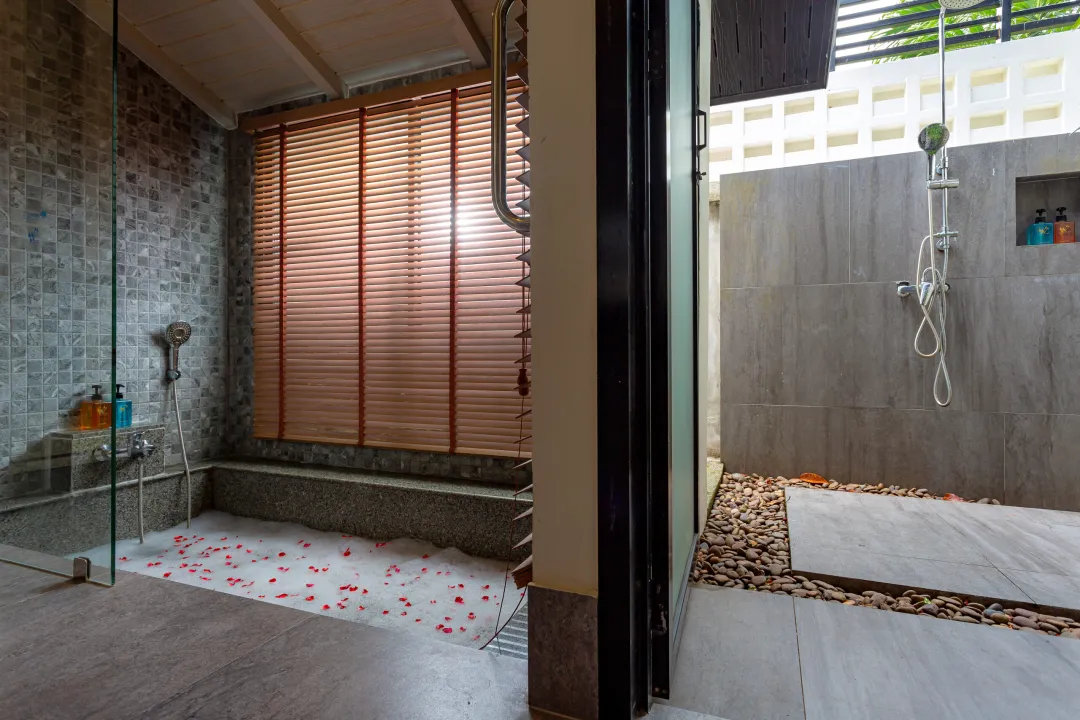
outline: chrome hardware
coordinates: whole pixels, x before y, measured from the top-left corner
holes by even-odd
[[[506,181],[507,170],[506,163],[507,141],[506,118],[507,114],[506,101],[507,64],[506,29],[509,11],[515,0],[497,0],[493,15],[492,56],[492,176],[491,182],[494,210],[503,223],[516,232],[526,235],[530,234],[531,223],[530,216],[519,216],[513,213],[508,204]]]

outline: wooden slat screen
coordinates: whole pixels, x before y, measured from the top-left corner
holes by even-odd
[[[516,457],[518,437],[531,435],[528,417],[518,417],[530,404],[517,393],[517,359],[521,357],[522,289],[514,284],[526,273],[516,256],[523,251],[523,239],[501,224],[490,205],[490,89],[480,86],[352,113],[326,121],[265,132],[256,138],[255,245],[255,436],[266,438]],[[512,102],[508,107],[509,148],[523,144],[515,125],[524,115]],[[525,170],[522,159],[508,152],[510,191],[525,192],[513,178]]]

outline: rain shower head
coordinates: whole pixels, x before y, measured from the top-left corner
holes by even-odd
[[[940,0],[940,5],[944,8],[951,10],[962,10],[970,8],[982,2],[984,0]]]
[[[172,348],[171,367],[167,373],[167,379],[172,382],[181,376],[178,366],[179,362],[179,348],[189,340],[191,336],[191,326],[185,322],[174,322],[167,327],[166,332],[166,340]]]
[[[950,137],[950,133],[946,125],[939,123],[932,123],[921,130],[918,136],[918,142],[919,146],[928,156],[932,157],[940,150],[947,145]]]

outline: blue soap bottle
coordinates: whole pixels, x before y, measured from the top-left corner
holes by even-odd
[[[123,392],[124,384],[117,384],[114,397],[113,408],[116,420],[116,426],[119,428],[130,427],[132,424],[132,405],[131,401],[124,398]]]
[[[1037,216],[1034,223],[1030,225],[1027,231],[1027,245],[1042,245],[1053,244],[1054,240],[1054,227],[1053,223],[1048,222],[1045,216],[1046,209],[1036,209]]]

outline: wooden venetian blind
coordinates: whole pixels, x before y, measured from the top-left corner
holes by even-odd
[[[255,241],[255,431],[256,437],[492,455],[517,455],[517,438],[529,435],[528,399],[517,394],[517,360],[521,357],[522,289],[514,284],[523,276],[523,239],[503,226],[490,207],[490,93],[486,86],[459,90],[262,133],[256,138]],[[508,117],[510,148],[521,144],[519,108]],[[507,153],[511,179],[526,170],[521,158]]]

